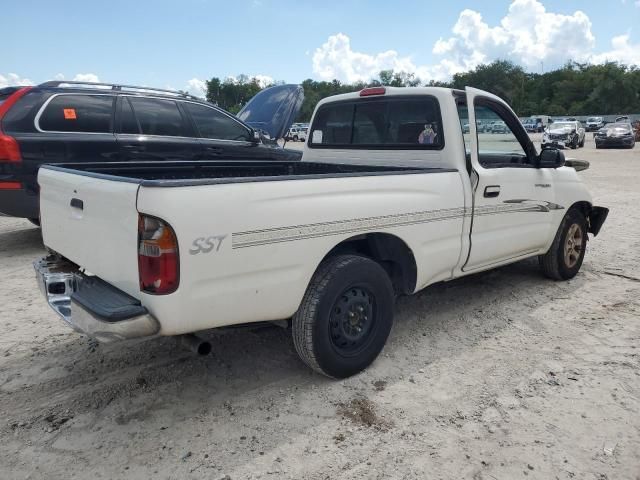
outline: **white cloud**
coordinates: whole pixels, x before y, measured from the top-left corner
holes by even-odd
[[[93,82],[97,83],[100,82],[99,78],[96,74],[92,73],[79,73],[74,76],[72,80],[74,81],[87,82]]]
[[[412,73],[424,80],[446,80],[456,73],[468,70],[497,59],[508,59],[532,71],[537,71],[542,61],[549,68],[554,68],[570,61],[599,63],[608,60],[640,64],[640,46],[630,44],[628,34],[614,37],[611,51],[594,55],[595,38],[592,32],[592,23],[588,16],[579,10],[570,15],[549,12],[539,0],[513,0],[506,14],[497,25],[492,26],[485,22],[479,12],[469,9],[463,10],[452,28],[451,36],[437,40],[432,48],[433,55],[441,58],[437,63],[429,65],[416,65],[411,57],[392,50],[372,54],[352,50],[350,37],[343,33],[330,36],[325,44],[315,50],[312,59],[313,72],[321,79],[330,80],[335,78],[349,83],[374,78],[381,70],[390,69]]]
[[[202,98],[206,97],[207,87],[205,81],[194,77],[187,82],[187,86],[184,90],[193,95]]]
[[[640,65],[640,44],[631,45],[629,34],[623,34],[612,38],[611,43],[612,49],[609,51],[594,55],[589,59],[593,63],[604,63],[608,61],[614,61],[626,64]],[[637,1],[640,5],[640,0]]]
[[[5,75],[0,74],[0,88],[11,86],[20,86],[33,85],[34,82],[27,78],[20,77],[20,76],[14,73],[9,73]]]

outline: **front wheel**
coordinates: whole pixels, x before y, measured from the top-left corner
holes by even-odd
[[[321,264],[311,280],[298,311],[293,317],[292,326],[294,345],[301,359],[314,370],[330,377],[345,378],[360,372],[373,362],[382,349],[390,332],[393,321],[394,293],[390,279],[386,272],[379,264],[368,258],[356,255],[342,255],[328,258]]]
[[[581,267],[585,255],[587,240],[587,223],[584,214],[576,208],[572,208],[567,213],[562,221],[551,246],[547,253],[538,257],[540,266],[544,274],[548,277],[555,280],[567,280],[572,278],[577,274]]]

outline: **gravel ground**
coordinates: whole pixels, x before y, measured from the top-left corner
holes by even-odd
[[[532,260],[429,288],[415,296],[398,300],[395,328],[380,358],[366,372],[344,381],[332,381],[311,372],[297,358],[288,332],[278,327],[211,331],[208,335],[214,344],[214,354],[200,358],[180,349],[171,338],[136,344],[98,345],[66,328],[46,306],[33,281],[31,262],[44,253],[39,232],[24,220],[0,218],[0,320],[3,331],[0,344],[0,479],[22,478],[293,479],[417,478],[476,479],[640,479],[640,213],[640,147],[633,150],[594,150],[589,133],[587,147],[569,154],[592,161],[590,170],[581,173],[598,203],[612,209],[601,235],[590,243],[582,271],[573,281],[558,283],[544,279]]]

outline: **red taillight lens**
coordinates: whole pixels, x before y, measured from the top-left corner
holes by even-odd
[[[19,162],[22,160],[18,143],[12,136],[2,134],[1,124],[0,126],[0,162]],[[6,99],[0,106],[0,124],[4,116],[15,103],[31,89],[31,87],[25,87],[17,90]]]
[[[21,156],[19,146],[16,140],[12,136],[0,134],[0,162],[21,162]]]
[[[0,181],[0,190],[17,190],[22,188],[22,184],[20,182],[8,181]]]
[[[383,95],[387,92],[385,87],[369,87],[371,88],[366,88],[360,91],[359,94],[362,97],[366,96],[379,95]]]
[[[138,260],[140,289],[145,292],[159,295],[172,293],[179,287],[179,260],[177,239],[173,229],[165,222],[157,218],[145,215],[140,215],[138,225]]]

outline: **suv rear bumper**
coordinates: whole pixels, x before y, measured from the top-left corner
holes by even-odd
[[[54,311],[73,329],[103,342],[110,342],[156,335],[160,328],[158,321],[134,298],[96,277],[87,276],[79,271],[78,267],[56,255],[50,255],[33,263],[39,288]]]
[[[23,187],[22,189],[10,190],[0,190],[0,215],[16,217],[29,218],[37,219],[39,215],[39,210],[38,195],[29,193]]]

